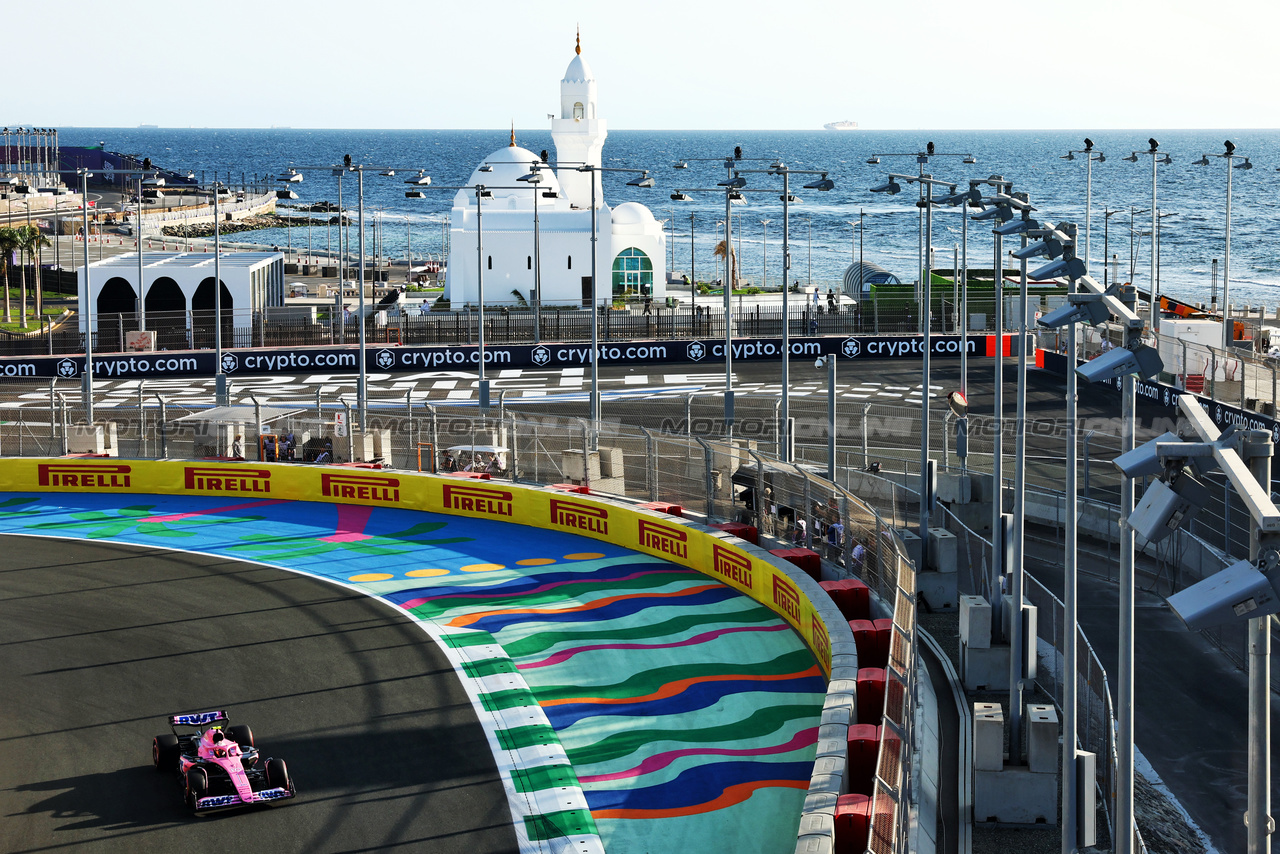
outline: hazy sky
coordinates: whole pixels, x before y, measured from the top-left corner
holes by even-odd
[[[850,119],[872,129],[1063,128],[1274,128],[1280,126],[1273,48],[1279,14],[1259,0],[1219,6],[1204,0],[1088,0],[1002,3],[919,0],[909,3],[794,0],[790,2],[655,0],[622,4],[552,0],[301,2],[226,0],[214,3],[67,0],[53,16],[39,3],[10,3],[4,15],[10,85],[0,106],[0,123],[41,127],[158,125],[166,127],[468,128],[545,127],[547,113],[558,111],[558,82],[573,53],[574,27],[581,24],[584,52],[599,83],[600,113],[614,129],[818,129],[825,122]],[[26,63],[30,76],[12,73]]]

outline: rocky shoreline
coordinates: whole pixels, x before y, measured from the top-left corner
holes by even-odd
[[[218,230],[221,235],[274,228],[300,227],[351,224],[350,217],[335,216],[327,218],[321,218],[302,216],[286,216],[278,214],[251,215],[232,222],[224,222]],[[169,225],[162,228],[162,235],[173,237],[212,237],[214,233],[214,223]]]

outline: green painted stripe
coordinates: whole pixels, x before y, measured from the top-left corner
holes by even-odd
[[[497,730],[495,735],[500,745],[506,750],[516,750],[537,745],[558,744],[559,740],[550,724],[537,724],[528,726]]]
[[[589,811],[580,809],[533,815],[525,818],[526,832],[531,841],[541,841],[575,835],[596,834],[596,827]]]
[[[494,637],[487,631],[471,631],[442,635],[441,640],[447,647],[456,649],[497,643]]]
[[[529,689],[513,689],[494,693],[480,694],[479,699],[484,709],[491,712],[506,709],[537,705],[536,700]]]
[[[673,665],[640,672],[620,682],[603,685],[550,685],[537,687],[536,693],[540,701],[592,698],[625,699],[651,695],[664,685],[683,680],[723,677],[747,679],[756,676],[798,674],[817,666],[813,656],[807,649],[800,649],[779,656],[769,661],[747,664],[733,662]]]
[[[816,720],[815,704],[775,706],[758,710],[746,719],[717,726],[702,728],[659,729],[638,728],[616,733],[592,744],[565,749],[573,765],[580,767],[608,761],[637,752],[650,743],[664,741],[705,744],[734,743],[777,731],[790,721],[799,719]]]
[[[426,602],[413,608],[412,612],[420,617],[435,617],[452,612],[471,612],[495,610],[521,609],[549,604],[563,604],[568,601],[590,602],[594,599],[614,595],[620,592],[631,592],[656,589],[681,583],[689,587],[705,585],[711,580],[704,576],[691,576],[688,571],[676,572],[654,572],[625,582],[591,580],[565,583],[540,593],[513,597],[508,591],[504,596],[501,585],[491,597],[446,598]]]
[[[579,787],[578,779],[571,765],[562,764],[512,769],[512,778],[517,791],[524,793],[562,787]]]
[[[479,678],[504,673],[517,673],[514,663],[507,657],[502,658],[493,658],[472,662],[463,662],[462,667],[465,674],[472,678]]]
[[[502,643],[504,648],[512,657],[532,656],[561,644],[581,645],[658,638],[679,637],[693,629],[708,630],[725,625],[774,622],[779,618],[771,610],[755,605],[747,611],[733,614],[705,613],[675,617],[656,624],[634,626],[604,631],[585,626],[581,631],[542,631],[517,640]]]

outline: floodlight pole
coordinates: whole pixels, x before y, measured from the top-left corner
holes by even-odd
[[[86,323],[85,328],[85,366],[82,384],[83,392],[83,403],[86,413],[86,422],[91,425],[94,420],[93,357],[93,299],[90,281],[89,232],[87,180],[90,174],[87,169],[81,168],[79,172],[81,180],[82,198],[82,228],[83,234],[84,306]]]
[[[365,310],[365,234],[363,192],[363,164],[356,166],[358,181],[358,219],[359,229],[358,246],[359,252],[358,275],[358,320],[359,324],[358,347],[358,356],[359,366],[357,391],[358,405],[358,417],[362,434],[368,434],[367,415],[366,323]]]
[[[1247,828],[1248,854],[1269,854],[1273,821],[1269,813],[1271,801],[1270,780],[1270,661],[1271,649],[1270,616],[1254,617],[1248,621],[1249,683],[1247,812],[1245,818]],[[1251,473],[1265,494],[1270,494],[1271,475],[1272,437],[1270,431],[1254,430],[1249,432],[1244,444]],[[1260,558],[1260,527],[1257,517],[1250,513],[1250,561],[1256,566]],[[1228,171],[1232,165],[1228,159]]]
[[[222,406],[229,405],[229,391],[227,387],[227,379],[223,366],[221,323],[221,291],[222,285],[220,275],[220,226],[219,185],[215,171],[215,179],[213,188],[215,225],[214,289],[215,327],[215,396],[217,405]]]
[[[1118,782],[1116,796],[1116,854],[1135,854],[1134,785],[1134,596],[1135,534],[1132,527],[1122,523],[1120,527],[1119,630],[1117,705],[1117,738]],[[1135,445],[1136,377],[1132,372],[1122,375],[1121,453],[1132,451]],[[1134,487],[1132,478],[1124,477],[1121,483],[1120,519],[1128,519],[1134,508]],[[1136,315],[1137,301],[1136,287],[1123,288],[1122,300]],[[1141,328],[1125,327],[1125,346],[1141,336]]]
[[[1013,507],[1014,531],[1011,580],[1010,657],[1009,677],[1010,681],[1010,757],[1014,764],[1022,764],[1021,734],[1026,654],[1025,648],[1029,639],[1025,637],[1022,617],[1025,583],[1023,562],[1024,558],[1026,381],[1027,362],[1026,357],[1028,294],[1027,258],[1021,258],[1020,263],[1018,366],[1016,387],[1014,496]],[[1021,234],[1021,248],[1028,246],[1028,236],[1025,230]]]

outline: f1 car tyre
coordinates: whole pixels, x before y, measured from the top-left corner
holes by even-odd
[[[266,773],[268,784],[273,787],[277,787],[292,791],[292,785],[289,776],[286,763],[283,759],[273,758],[266,763]]]
[[[247,725],[234,725],[228,727],[227,732],[228,737],[235,742],[242,748],[251,747],[255,747],[253,735],[251,728]]]
[[[153,763],[157,771],[175,771],[179,761],[179,743],[177,737],[171,734],[162,734],[155,737],[153,741]]]
[[[186,777],[187,788],[186,795],[188,805],[194,808],[198,800],[208,792],[208,778],[207,773],[203,768],[193,767],[188,770]]]

